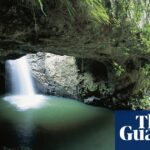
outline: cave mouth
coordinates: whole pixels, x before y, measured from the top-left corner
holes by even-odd
[[[103,61],[96,61],[92,59],[87,59],[77,58],[72,56],[62,55],[56,55],[51,53],[47,53],[40,52],[33,54],[28,54],[26,55],[30,66],[31,68],[31,72],[35,88],[37,93],[42,94],[57,96],[63,96],[61,97],[71,98],[83,101],[84,97],[95,96],[99,96],[101,95],[97,89],[93,90],[87,89],[86,94],[86,96],[82,96],[82,93],[83,89],[89,88],[87,83],[87,85],[83,85],[83,82],[90,82],[95,86],[101,82],[108,82],[108,75],[107,64]],[[0,88],[1,88],[1,94],[5,94],[8,93],[9,95],[8,89],[10,92],[10,76],[5,70],[5,66],[4,62],[1,66],[3,70],[2,75],[2,80]],[[10,58],[8,55],[8,59],[14,60],[18,59],[19,56],[14,54]],[[84,81],[86,77],[84,76],[89,75],[91,79],[91,81]]]
[[[81,73],[88,72],[91,74],[92,74],[92,75],[95,80],[95,82],[100,82],[98,81],[104,80],[104,81],[108,80],[108,72],[105,61],[104,62],[98,61],[92,59],[80,58],[76,58],[76,63]]]
[[[95,82],[98,82],[102,80],[107,80],[108,79],[107,68],[105,64],[101,62],[95,61],[93,61],[89,67],[89,71],[91,72],[95,79]]]
[[[31,79],[29,67],[24,56],[16,60],[11,60],[7,61],[6,66],[8,64],[6,72],[10,72],[9,76],[11,79],[9,84],[12,86],[10,95],[2,97],[0,97],[0,127],[2,131],[0,135],[0,148],[4,149],[8,148],[13,149],[19,148],[24,149],[35,149],[39,148],[50,149],[59,149],[60,145],[64,150],[78,148],[74,144],[79,144],[79,150],[83,145],[83,149],[87,149],[92,144],[88,143],[95,138],[94,142],[95,141],[104,135],[109,135],[109,143],[114,146],[114,135],[108,134],[108,129],[113,130],[114,126],[113,120],[114,116],[112,112],[108,110],[98,107],[90,106],[75,100],[64,98],[49,96],[41,95],[37,95],[32,88],[33,88],[33,83]],[[56,64],[61,62],[65,63],[68,62],[70,66],[75,65],[73,69],[77,69],[75,63],[75,58],[66,56],[56,56],[53,54],[48,54],[47,56],[52,59],[55,66],[57,70]],[[107,121],[109,120],[109,125],[106,130],[100,123],[104,121],[106,117],[109,118]],[[98,148],[94,150],[97,150],[100,148],[108,149],[106,144],[100,143],[95,143]],[[84,137],[85,141],[84,146],[81,142]],[[87,137],[87,130],[88,132],[90,127],[91,131]],[[44,57],[41,54],[40,57]],[[101,133],[103,130],[103,135]]]

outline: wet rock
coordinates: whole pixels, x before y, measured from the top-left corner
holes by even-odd
[[[87,99],[84,99],[84,103],[89,104],[93,104],[93,103],[95,100],[98,101],[101,99],[99,98],[94,96],[90,96],[92,97],[88,97]]]
[[[35,80],[36,88],[37,86],[37,91],[41,93],[59,96],[62,96],[77,99],[82,101],[87,98],[93,96],[93,95],[98,97],[106,95],[110,95],[110,90],[106,89],[106,81],[105,83],[107,76],[105,79],[102,77],[103,72],[102,72],[95,74],[96,69],[95,71],[93,68],[98,69],[98,66],[101,66],[102,62],[96,62],[97,66],[95,65],[94,60],[82,60],[86,62],[87,63],[83,64],[83,68],[81,67],[79,63],[79,59],[76,58],[71,56],[62,55],[57,55],[49,53],[38,53],[36,54],[31,54],[27,55],[29,61],[31,65],[32,73]],[[104,72],[105,75],[108,72]]]
[[[60,96],[64,96],[74,98],[78,98],[78,88],[80,80],[79,79],[78,69],[75,63],[76,63],[76,61],[74,57],[68,56],[61,56],[48,53],[40,53],[40,56],[38,52],[37,54],[29,55],[28,56],[29,60],[31,64],[32,72],[34,77],[37,82],[36,83],[38,90],[39,91],[43,93],[48,94]]]

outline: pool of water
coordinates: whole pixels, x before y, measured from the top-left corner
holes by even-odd
[[[38,95],[38,96],[29,97],[9,96],[0,98],[0,149],[9,149],[38,150],[114,150],[114,144],[115,146],[114,137],[114,114],[112,111],[97,107],[87,105],[77,101],[69,99],[63,98],[42,96]]]

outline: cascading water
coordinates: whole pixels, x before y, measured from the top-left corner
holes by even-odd
[[[100,108],[87,105],[77,101],[64,98],[60,98],[40,95],[37,95],[34,88],[30,71],[30,67],[25,56],[21,58],[16,60],[8,60],[6,63],[6,70],[7,74],[6,78],[10,87],[10,94],[6,96],[0,100],[0,132],[0,149],[42,149],[46,150],[53,149],[58,150],[61,146],[62,150],[79,149],[93,149],[93,144],[97,146],[96,150],[103,149],[112,150],[114,142],[114,134],[113,118],[112,113]],[[99,139],[103,139],[104,136],[107,140],[105,143]]]
[[[37,95],[35,91],[34,85],[32,79],[30,71],[30,69],[26,56],[25,56],[15,60],[8,60],[6,63],[6,71],[8,75],[9,79],[9,83],[10,91],[11,95],[5,97],[4,99],[17,107],[21,110],[25,110],[31,108],[37,108],[41,106],[43,104],[44,100],[42,95]]]
[[[34,88],[32,79],[31,77],[29,65],[27,61],[26,56],[23,57],[16,60],[8,60],[6,63],[6,68],[8,69],[8,73],[10,78],[10,85],[11,93],[14,95],[35,95],[36,93]]]

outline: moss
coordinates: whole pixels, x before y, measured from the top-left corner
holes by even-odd
[[[134,98],[129,100],[128,102],[128,106],[131,107],[132,110],[142,109],[145,110],[143,109],[148,109],[150,106],[150,101],[148,96],[144,96],[144,97],[140,99]]]
[[[125,71],[125,70],[122,66],[115,62],[113,62],[114,69],[116,73],[116,76],[120,77]]]
[[[84,73],[83,78],[82,76],[83,84],[84,92],[89,91],[96,91],[98,87],[98,84],[96,83],[94,83],[94,79],[90,73]]]

